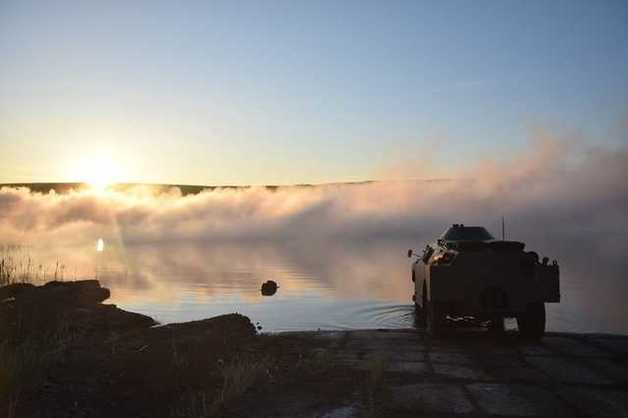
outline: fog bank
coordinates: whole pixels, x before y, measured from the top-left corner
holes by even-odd
[[[576,241],[596,252],[607,246],[606,254],[625,254],[628,228],[628,149],[586,149],[570,147],[558,140],[546,140],[536,142],[525,154],[511,160],[482,162],[472,169],[451,172],[447,181],[390,181],[356,185],[334,185],[311,187],[282,187],[274,191],[263,188],[206,191],[195,195],[182,196],[177,189],[158,194],[146,189],[123,192],[76,191],[65,194],[35,194],[25,188],[0,190],[0,232],[3,243],[69,245],[90,241],[102,236],[129,244],[164,241],[189,240],[217,241],[230,240],[312,241],[353,239],[412,238],[421,241],[442,230],[450,223],[484,224],[496,233],[502,215],[506,217],[509,238],[531,239],[542,246],[544,239]]]

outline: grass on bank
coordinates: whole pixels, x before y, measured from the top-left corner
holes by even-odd
[[[70,331],[65,325],[39,336],[32,335],[5,337],[0,342],[0,416],[3,412],[6,417],[14,417],[23,392],[35,389],[42,383],[42,379],[48,367],[54,362],[67,346],[72,338]]]
[[[170,414],[171,418],[217,418],[222,416],[225,409],[237,401],[249,390],[256,386],[266,385],[271,377],[271,371],[274,365],[274,361],[268,357],[258,358],[238,357],[233,359],[227,364],[219,365],[223,381],[222,388],[218,394],[213,394],[208,391],[200,390],[187,392],[171,407]]]
[[[37,309],[33,309],[19,312],[12,324],[0,323],[0,346],[0,414],[9,417],[15,416],[21,395],[25,390],[32,389],[41,383],[41,377],[48,366],[67,345],[71,337],[68,325],[65,321],[55,321],[53,327],[38,335],[32,332],[41,320],[41,316]],[[36,264],[30,256],[14,248],[3,247],[0,259],[0,287],[21,283],[34,284],[49,280],[62,280],[65,267],[58,260],[52,270],[46,268],[41,264]],[[13,300],[0,300],[0,304],[11,303]]]
[[[54,266],[47,266],[37,262],[28,254],[17,248],[10,247],[0,248],[0,287],[12,284],[21,283],[41,284],[50,281],[64,281],[66,266],[58,260],[55,262]]]

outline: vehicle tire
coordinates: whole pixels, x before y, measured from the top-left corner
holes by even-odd
[[[543,337],[545,330],[546,315],[545,314],[545,304],[542,302],[535,302],[527,305],[525,312],[517,316],[517,321],[520,334],[524,337],[534,339],[539,339]]]
[[[441,303],[431,301],[426,303],[426,329],[429,334],[433,336],[439,335],[442,329],[444,319],[444,315],[442,310]]]
[[[495,315],[491,317],[490,322],[489,331],[495,333],[503,333],[505,330],[504,317],[500,315]]]
[[[426,305],[426,286],[424,282],[423,288],[421,300],[423,300],[420,307],[415,301],[416,315],[416,323],[418,327],[426,328],[426,318],[427,314]]]

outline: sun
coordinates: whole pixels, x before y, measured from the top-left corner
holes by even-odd
[[[91,189],[98,191],[105,190],[108,186],[117,182],[120,178],[122,173],[120,168],[115,159],[102,155],[87,157],[81,158],[75,168],[73,177],[77,179],[81,182],[89,185]]]

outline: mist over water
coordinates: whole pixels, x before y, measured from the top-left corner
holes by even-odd
[[[50,266],[62,260],[65,279],[97,277],[112,289],[112,303],[151,315],[164,322],[198,319],[226,312],[240,311],[271,330],[357,327],[391,327],[412,326],[411,303],[412,287],[405,250],[409,247],[420,248],[452,223],[484,225],[498,237],[502,215],[507,219],[507,238],[526,242],[527,247],[560,262],[562,303],[548,306],[549,330],[626,333],[628,316],[624,298],[628,291],[627,274],[628,234],[628,149],[588,149],[548,138],[535,142],[526,153],[508,161],[485,161],[472,168],[448,173],[448,180],[380,182],[365,184],[304,187],[221,189],[183,196],[176,188],[164,193],[141,187],[127,192],[76,191],[65,194],[42,194],[23,189],[0,189],[0,244],[21,246],[37,265]],[[258,286],[267,279],[279,281],[280,289],[274,297],[262,297]],[[103,238],[104,251],[96,251],[97,241]]]

